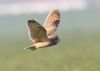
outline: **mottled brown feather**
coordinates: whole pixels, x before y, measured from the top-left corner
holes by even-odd
[[[60,21],[60,15],[58,10],[55,10],[51,11],[47,17],[45,22],[44,23],[43,27],[46,29],[48,38],[50,38],[54,37],[54,34],[57,29],[58,26]]]

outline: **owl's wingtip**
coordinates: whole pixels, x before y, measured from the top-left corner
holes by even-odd
[[[28,23],[32,22],[37,23],[35,20],[31,19],[32,20],[28,20]]]
[[[27,21],[29,22],[33,22],[33,19],[29,20]]]
[[[51,13],[55,13],[59,15],[60,15],[59,12],[59,10],[57,9],[53,9],[49,12]]]

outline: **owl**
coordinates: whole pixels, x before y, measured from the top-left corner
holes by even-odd
[[[27,24],[28,28],[29,38],[35,43],[31,46],[24,49],[26,49],[37,50],[35,49],[46,47],[52,46],[58,44],[60,40],[59,39],[58,35],[55,35],[55,33],[58,27],[60,20],[60,14],[58,10],[59,9],[57,9],[50,11],[50,12],[47,17],[43,25],[43,26],[38,23],[37,21],[33,20],[28,20]]]

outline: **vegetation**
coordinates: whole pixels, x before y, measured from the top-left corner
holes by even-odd
[[[75,34],[71,33],[66,33],[69,35],[60,34],[61,41],[58,45],[51,47],[38,49],[35,51],[26,50],[22,49],[32,44],[30,40],[25,36],[26,37],[7,38],[1,38],[0,43],[1,43],[0,48],[0,71],[100,71],[100,46],[99,42],[100,42],[99,34],[87,34],[85,33],[84,35],[78,32],[78,33]]]

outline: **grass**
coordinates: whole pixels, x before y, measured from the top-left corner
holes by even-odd
[[[22,49],[32,44],[30,40],[27,40],[29,39],[24,37],[8,38],[1,38],[0,43],[0,71],[100,71],[100,39],[99,34],[86,34],[84,35],[79,33],[73,34],[70,33],[66,35],[62,34],[61,35],[61,42],[57,45],[49,48],[45,48],[39,49],[33,52],[29,50],[26,50]]]

